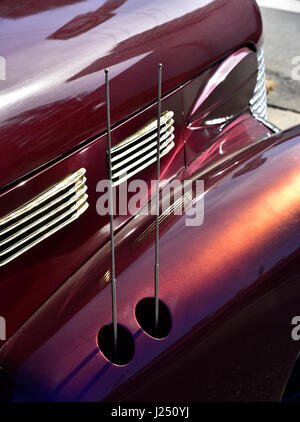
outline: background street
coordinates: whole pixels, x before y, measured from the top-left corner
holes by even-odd
[[[300,124],[300,80],[295,80],[291,77],[296,65],[292,63],[293,58],[299,57],[298,63],[300,64],[300,0],[259,0],[257,1],[261,8],[264,24],[264,33],[265,41],[264,45],[267,80],[267,85],[269,89],[268,104],[269,104],[268,119],[283,129]],[[297,74],[300,75],[300,69]]]

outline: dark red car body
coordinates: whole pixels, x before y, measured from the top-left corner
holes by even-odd
[[[300,181],[300,127],[275,135],[270,126],[252,116],[249,105],[257,75],[256,50],[262,45],[262,21],[257,5],[251,0],[170,1],[94,0],[28,1],[18,4],[3,0],[0,6],[0,55],[6,58],[7,78],[0,84],[0,219],[58,181],[82,167],[86,168],[89,208],[80,218],[0,269],[0,315],[6,319],[7,340],[0,342],[0,365],[10,378],[8,398],[14,400],[90,401],[104,400],[237,401],[280,400],[299,351],[299,345],[291,337],[291,320],[299,311]],[[131,332],[135,346],[134,358],[125,366],[113,365],[98,349],[97,336],[100,329],[111,322],[111,291],[107,273],[110,268],[109,218],[97,215],[97,182],[106,178],[106,125],[104,68],[110,68],[112,136],[114,146],[156,117],[157,62],[163,63],[163,111],[174,110],[175,148],[161,160],[161,198],[170,180],[205,180],[205,220],[201,227],[185,227],[184,216],[163,220],[160,236],[160,296],[172,315],[172,330],[166,338],[158,340],[146,334],[135,319],[135,307],[140,300],[153,295],[154,235],[148,227],[153,227],[154,216],[115,216],[115,232],[119,322]],[[140,172],[139,177],[148,183],[155,178],[155,164]],[[225,111],[232,116],[225,126],[217,121]],[[227,70],[228,77],[222,80],[222,72]],[[215,85],[210,81],[220,72]]]

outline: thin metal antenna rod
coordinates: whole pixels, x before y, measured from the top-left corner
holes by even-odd
[[[162,65],[161,62],[158,66],[158,100],[157,131],[157,152],[156,183],[156,225],[155,248],[155,332],[157,333],[158,329],[159,315],[159,190],[160,168],[160,132],[161,110],[161,100],[162,78]]]
[[[117,333],[117,312],[116,289],[115,262],[114,237],[113,202],[112,172],[111,159],[111,134],[110,111],[110,105],[109,82],[109,73],[108,69],[105,69],[105,77],[106,99],[107,125],[107,133],[108,155],[108,168],[109,190],[109,204],[110,226],[111,252],[111,281],[112,303],[112,316],[113,322],[114,342],[114,346],[115,360],[117,356],[117,344],[118,340]]]

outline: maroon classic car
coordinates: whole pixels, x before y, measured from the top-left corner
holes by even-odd
[[[282,132],[266,120],[267,113],[261,14],[255,0],[25,0],[21,1],[1,0],[0,5],[0,300],[0,398],[5,401],[274,401],[297,397],[299,344],[291,333],[300,310],[300,126]],[[187,224],[188,216],[200,206],[197,224]],[[190,186],[180,194],[169,186],[184,186],[188,180]],[[167,197],[170,206],[161,206]],[[126,193],[125,210],[122,194]]]

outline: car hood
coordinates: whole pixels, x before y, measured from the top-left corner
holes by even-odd
[[[63,0],[47,1],[30,0],[19,3],[3,0],[0,6],[0,28],[2,67],[0,86],[0,145],[1,151],[0,186],[2,190],[23,177],[67,153],[105,130],[104,68],[110,68],[112,124],[115,124],[154,101],[157,93],[157,62],[163,62],[163,93],[168,92],[191,78],[202,70],[245,43],[259,43],[262,29],[261,19],[256,3],[251,0],[192,0],[185,2],[174,0],[170,2],[158,0]]]

